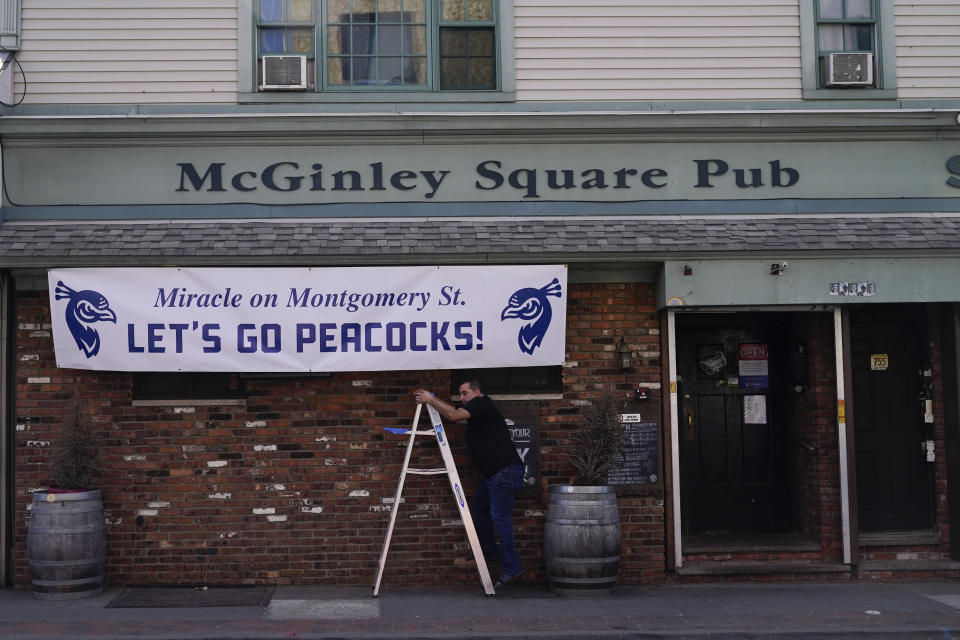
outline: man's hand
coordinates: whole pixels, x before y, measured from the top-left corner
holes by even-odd
[[[419,389],[414,392],[414,397],[417,403],[422,404],[427,404],[433,406],[444,419],[454,421],[464,421],[470,418],[470,413],[462,408],[457,408],[442,400],[436,397],[435,394],[425,389]]]
[[[414,396],[415,400],[418,404],[431,404],[431,400],[435,398],[434,394],[428,390],[424,389],[419,389],[414,392]]]

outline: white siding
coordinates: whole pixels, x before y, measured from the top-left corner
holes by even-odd
[[[518,101],[581,101],[788,100],[801,98],[801,63],[798,0],[594,0],[516,0],[515,31]]]
[[[237,0],[90,0],[80,3],[75,0],[22,0],[22,51],[18,58],[26,80],[25,104],[63,103],[92,104],[196,103],[235,103],[237,99]],[[18,95],[24,84],[18,70],[16,78]]]
[[[798,3],[805,0],[515,0],[516,87],[518,101],[656,101],[797,100],[801,98],[801,66]],[[231,0],[22,0],[22,51],[17,57],[28,87],[24,104],[236,103],[238,83],[237,1]],[[960,99],[960,0],[897,0],[895,14],[898,87],[902,99]],[[24,84],[19,69],[14,68],[18,95]]]
[[[960,3],[956,0],[928,0],[907,2],[900,0],[895,6],[898,88],[900,97],[906,99],[960,99]]]

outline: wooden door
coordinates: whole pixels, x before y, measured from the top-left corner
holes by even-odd
[[[932,526],[933,463],[927,461],[923,446],[925,440],[932,437],[932,425],[924,422],[924,408],[921,397],[926,357],[924,326],[920,308],[911,306],[872,305],[851,312],[851,349],[856,461],[858,523],[861,531],[929,530]]]
[[[685,535],[771,533],[790,530],[790,513],[788,496],[785,421],[779,417],[775,389],[782,372],[782,336],[770,327],[745,327],[685,328],[678,335],[678,373],[680,378],[681,504]],[[760,374],[763,368],[763,354],[766,358],[766,376]]]

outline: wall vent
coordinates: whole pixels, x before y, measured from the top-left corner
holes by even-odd
[[[264,55],[262,59],[262,82],[259,88],[263,90],[303,90],[307,88],[307,56],[296,56]]]

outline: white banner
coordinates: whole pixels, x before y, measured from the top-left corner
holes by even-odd
[[[309,372],[412,370],[554,365],[563,363],[567,293],[566,267],[561,265],[507,266],[304,268],[102,268],[49,270],[48,275],[56,365],[67,368],[138,371]]]

